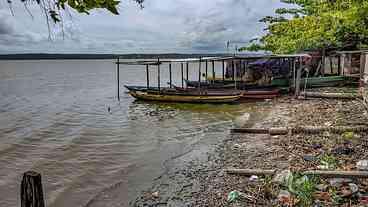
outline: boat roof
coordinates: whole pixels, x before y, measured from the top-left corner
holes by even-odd
[[[282,55],[278,54],[279,55],[236,55],[230,56],[208,57],[192,58],[178,59],[158,59],[154,60],[152,59],[148,60],[128,61],[117,61],[116,64],[135,65],[159,65],[165,63],[187,63],[194,62],[213,61],[234,60],[238,60],[259,59],[273,59],[290,58],[311,57],[309,54],[286,54]]]

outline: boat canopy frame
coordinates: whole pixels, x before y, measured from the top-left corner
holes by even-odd
[[[285,54],[283,55],[236,55],[230,56],[208,57],[191,58],[179,59],[168,59],[160,60],[160,58],[147,60],[129,61],[119,61],[122,59],[118,57],[116,62],[117,68],[117,94],[119,102],[120,100],[120,65],[138,65],[145,66],[146,72],[146,85],[148,90],[150,87],[149,66],[156,66],[158,71],[157,84],[159,92],[161,91],[160,81],[160,75],[161,65],[168,64],[169,72],[169,79],[170,89],[172,86],[172,64],[180,64],[181,76],[181,84],[184,89],[184,65],[186,65],[185,69],[186,79],[187,81],[189,77],[189,63],[198,63],[199,83],[198,89],[201,90],[201,78],[202,62],[205,62],[205,73],[208,78],[208,62],[212,63],[212,71],[213,81],[215,81],[215,62],[222,62],[222,80],[225,81],[225,62],[230,60],[234,69],[234,60],[245,60],[268,59],[289,59],[291,64],[292,72],[293,81],[291,86],[295,92],[295,96],[299,96],[300,92],[300,82],[303,65],[302,58],[310,58],[311,56],[307,54]],[[237,88],[237,79],[236,70],[233,70],[232,80],[233,78],[235,90]],[[299,66],[296,65],[297,61],[299,61]]]

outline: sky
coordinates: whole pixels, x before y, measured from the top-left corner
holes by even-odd
[[[13,16],[6,1],[0,1],[0,54],[27,53],[213,53],[226,52],[226,42],[230,41],[230,50],[234,50],[236,46],[240,47],[246,45],[251,39],[256,38],[264,34],[265,25],[257,20],[268,15],[273,15],[275,9],[285,6],[278,0],[145,0],[143,9],[140,9],[132,0],[122,0],[119,6],[120,15],[114,15],[101,9],[92,11],[90,15],[78,14],[72,11],[64,15],[62,25],[50,25],[50,33],[45,18],[37,4],[28,5],[31,15],[18,0],[13,0]]]

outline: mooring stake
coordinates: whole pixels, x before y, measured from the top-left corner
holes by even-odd
[[[41,174],[33,171],[28,171],[24,173],[23,178],[21,185],[21,207],[45,207],[45,204],[43,194],[42,185]]]

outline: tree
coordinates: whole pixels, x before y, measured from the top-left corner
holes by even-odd
[[[267,32],[257,43],[253,43],[246,47],[241,48],[241,50],[262,50],[271,51],[275,53],[291,53],[309,49],[329,48],[344,49],[356,49],[368,47],[368,1],[364,0],[280,0],[283,2],[294,6],[291,8],[280,8],[275,11],[276,15],[275,17],[268,16],[259,21],[267,23]]]
[[[65,11],[69,7],[75,10],[80,13],[88,14],[91,10],[100,8],[105,9],[116,15],[120,14],[119,13],[117,7],[120,1],[116,0],[20,0],[25,6],[27,9],[27,4],[32,3],[37,3],[45,14],[47,19],[51,19],[55,23],[61,22],[61,12]],[[142,9],[144,0],[131,0],[135,1]],[[7,0],[8,4],[9,4],[10,8],[13,0]]]

